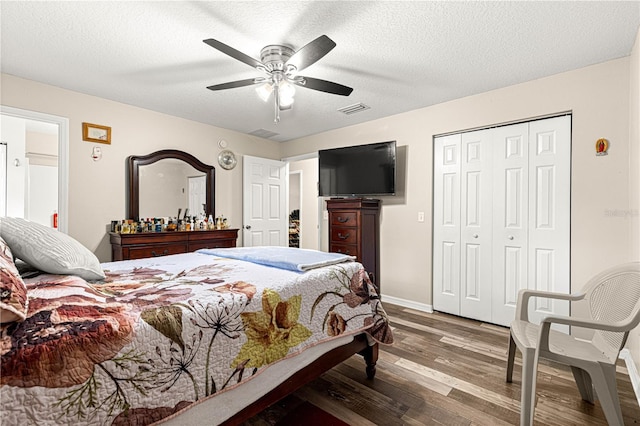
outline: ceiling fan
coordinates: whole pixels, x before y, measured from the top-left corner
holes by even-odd
[[[295,93],[295,86],[299,86],[336,95],[349,96],[353,89],[340,84],[320,79],[298,75],[297,73],[318,61],[328,53],[336,46],[335,42],[325,35],[322,35],[296,51],[286,45],[268,45],[261,50],[261,60],[255,59],[215,39],[207,39],[202,41],[210,46],[266,74],[264,77],[258,77],[208,86],[207,88],[214,91],[240,87],[261,84],[257,89],[259,96],[266,102],[272,92],[274,96],[275,122],[280,122],[280,111],[290,109],[293,103],[293,97]]]

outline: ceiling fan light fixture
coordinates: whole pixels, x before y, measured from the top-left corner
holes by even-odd
[[[268,75],[267,76],[241,80],[209,86],[207,88],[214,91],[252,85],[260,85],[256,89],[257,93],[262,100],[267,102],[273,93],[274,122],[278,123],[280,119],[280,110],[290,110],[294,101],[295,85],[322,92],[345,96],[349,96],[353,89],[349,87],[333,82],[310,77],[301,76],[296,73],[317,62],[337,45],[328,36],[321,35],[295,52],[290,46],[278,45],[268,45],[261,50],[261,60],[255,59],[215,39],[207,39],[202,41],[215,49]]]
[[[256,88],[256,91],[259,97],[265,102],[267,102],[273,90],[273,86],[271,82],[267,82],[267,83],[261,85]]]
[[[293,104],[294,100],[295,93],[295,89],[294,85],[290,83],[285,80],[281,81],[278,86],[280,106],[283,107],[289,107]]]
[[[294,102],[294,98],[292,97],[287,98],[283,97],[280,98],[279,106],[280,110],[289,109],[291,108]]]

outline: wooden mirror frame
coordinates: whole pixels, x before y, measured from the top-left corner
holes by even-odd
[[[183,161],[199,171],[206,173],[206,202],[205,211],[206,215],[215,217],[215,168],[202,162],[192,155],[182,151],[169,149],[157,151],[147,155],[139,156],[132,156],[128,157],[129,196],[128,219],[139,219],[139,194],[139,167],[151,164],[163,159],[177,159]]]

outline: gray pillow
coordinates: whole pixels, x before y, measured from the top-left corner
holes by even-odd
[[[105,275],[96,256],[76,240],[66,234],[40,224],[20,218],[1,217],[0,222],[0,236],[6,241],[14,256],[44,272],[55,274],[76,275],[87,280],[105,279]]]

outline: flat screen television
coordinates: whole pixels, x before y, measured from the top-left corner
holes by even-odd
[[[319,196],[328,197],[364,197],[395,194],[396,160],[396,141],[389,141],[363,145],[351,146],[332,149],[320,150],[318,159],[319,169]]]

